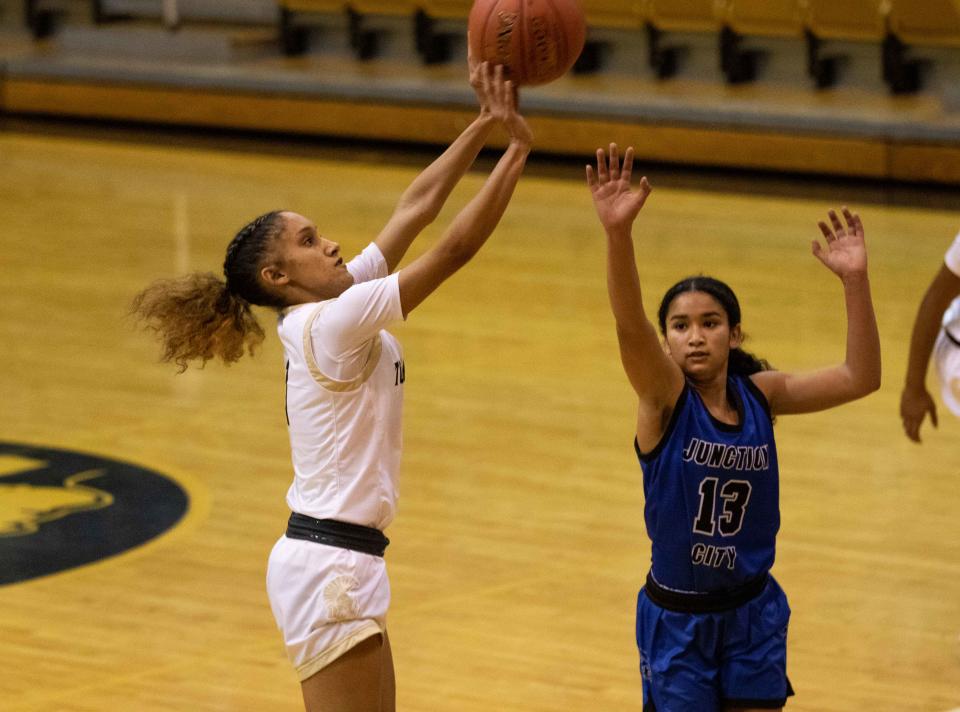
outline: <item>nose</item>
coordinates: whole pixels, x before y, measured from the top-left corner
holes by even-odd
[[[339,244],[328,239],[324,238],[324,251],[328,256],[332,256],[338,253],[340,248]]]
[[[703,331],[697,326],[691,326],[689,332],[689,337],[688,341],[692,344],[702,344],[704,341]]]

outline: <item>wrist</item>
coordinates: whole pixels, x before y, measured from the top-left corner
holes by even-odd
[[[509,136],[509,146],[513,147],[524,152],[525,154],[529,154],[532,148],[532,143],[529,139],[513,136]]]
[[[845,274],[840,277],[845,288],[850,289],[855,289],[867,287],[869,286],[869,282],[868,275],[865,269],[850,272]]]
[[[631,226],[609,225],[604,225],[605,232],[609,240],[614,241],[627,241],[632,243],[632,230]]]
[[[919,375],[908,372],[905,381],[903,390],[904,392],[917,393],[921,393],[926,391],[925,373]]]

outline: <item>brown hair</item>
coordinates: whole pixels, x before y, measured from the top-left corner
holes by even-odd
[[[201,368],[209,360],[217,357],[227,364],[237,361],[246,352],[252,353],[265,337],[264,332],[251,309],[251,305],[283,307],[280,299],[266,290],[259,277],[259,272],[268,247],[283,229],[283,219],[279,211],[273,211],[257,218],[242,228],[228,245],[224,266],[225,281],[210,272],[189,274],[183,277],[156,281],[137,295],[132,302],[131,313],[149,329],[157,333],[163,348],[161,361],[177,363],[180,372],[185,371],[191,361],[199,360]]]

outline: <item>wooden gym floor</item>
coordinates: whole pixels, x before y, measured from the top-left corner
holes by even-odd
[[[178,375],[157,361],[156,346],[124,316],[133,293],[153,279],[195,269],[219,271],[226,242],[246,219],[277,206],[306,213],[350,254],[362,248],[386,219],[401,191],[431,156],[361,145],[334,147],[293,140],[267,145],[166,133],[108,136],[98,130],[66,131],[8,124],[0,134],[0,383],[2,440],[91,453],[144,466],[173,478],[191,495],[191,508],[179,526],[149,544],[103,562],[0,588],[0,706],[7,712],[299,710],[299,687],[284,655],[264,591],[265,557],[284,526],[290,466],[283,411],[283,365],[269,312],[260,314],[269,338],[257,358]],[[398,705],[405,712],[639,711],[642,705],[633,630],[634,601],[650,555],[642,524],[641,478],[631,447],[634,401],[619,364],[605,293],[603,241],[582,177],[586,156],[531,165],[498,232],[481,255],[395,330],[404,345],[407,373],[402,497],[387,556],[394,594],[389,623],[398,673]],[[902,436],[897,411],[909,331],[921,294],[960,225],[957,198],[885,185],[701,174],[683,176],[652,165],[647,172],[655,188],[637,230],[641,272],[650,308],[673,280],[702,270],[730,281],[741,298],[750,347],[783,369],[808,369],[842,358],[844,323],[840,285],[808,252],[824,211],[847,201],[861,212],[867,233],[884,357],[884,387],[864,401],[821,414],[781,418],[777,427],[782,476],[783,523],[775,572],[792,601],[788,671],[798,694],[787,706],[797,712],[952,710],[960,704],[960,422],[947,414],[919,447]],[[427,248],[484,178],[469,174],[413,252]]]

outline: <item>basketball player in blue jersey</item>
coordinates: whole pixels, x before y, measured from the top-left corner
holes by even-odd
[[[637,603],[637,632],[645,712],[700,712],[781,709],[792,692],[786,674],[786,635],[790,612],[785,595],[771,575],[779,520],[778,466],[772,424],[775,415],[823,410],[864,396],[880,387],[879,338],[870,294],[863,229],[859,217],[844,209],[845,226],[832,210],[829,224],[819,223],[826,245],[813,242],[813,254],[842,281],[848,321],[845,362],[810,373],[790,374],[774,370],[741,349],[740,307],[734,294],[723,282],[707,277],[690,277],[668,290],[658,310],[660,335],[645,315],[632,238],[632,226],[652,188],[644,177],[635,191],[631,186],[633,150],[627,148],[621,168],[618,146],[611,144],[608,151],[598,150],[596,168],[587,166],[587,181],[607,239],[607,282],[624,369],[639,399],[635,445],[643,473],[646,529],[652,542],[652,565]]]

